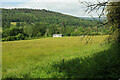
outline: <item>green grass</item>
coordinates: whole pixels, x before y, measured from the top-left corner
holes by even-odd
[[[59,77],[72,78],[95,78],[99,79],[100,78],[104,78],[119,79],[120,77],[120,58],[119,60],[120,55],[119,53],[120,45],[119,47],[115,45],[112,45],[110,48],[103,51],[98,52],[91,56],[79,57],[68,60],[62,60],[52,65],[53,69],[57,72],[56,74],[52,74],[52,76],[56,77],[61,76]],[[61,73],[64,75],[59,74]]]
[[[87,68],[85,65],[89,66],[87,64],[81,65],[81,64],[79,65],[80,60],[78,59],[83,59],[88,60],[85,58],[90,57],[90,59],[87,59],[91,61],[92,58],[91,57],[96,54],[103,51],[108,50],[109,46],[100,46],[100,45],[107,36],[93,36],[91,41],[87,44],[85,42],[87,38],[86,37],[82,40],[81,38],[83,37],[71,37],[53,38],[45,38],[30,40],[12,41],[6,42],[2,42],[2,77],[5,78],[17,78],[21,77],[28,78],[26,77],[37,78],[42,78],[67,77],[91,77],[86,73],[84,71],[86,71],[87,72],[86,70],[91,70],[92,69],[87,69]],[[78,69],[74,66],[75,64],[76,62],[76,66],[80,67],[80,65],[82,70],[80,74],[77,70]],[[90,76],[93,77],[94,74]],[[81,69],[79,68],[78,68],[79,71]],[[87,71],[89,72],[93,72],[91,71]],[[83,71],[85,73],[82,74]],[[81,74],[83,75],[81,76],[79,75]],[[96,66],[98,65],[93,64]],[[102,57],[101,58],[102,60]]]

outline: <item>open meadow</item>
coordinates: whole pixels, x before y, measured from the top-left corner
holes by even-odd
[[[2,45],[0,45],[2,53],[0,57],[2,57],[0,61],[2,67],[0,71],[0,78],[7,79],[17,79],[19,78],[27,80],[38,79],[45,79],[43,78],[50,79],[74,79],[103,79],[120,80],[120,2],[116,1],[118,2],[107,0],[102,0],[104,1],[99,0],[95,1],[96,0],[89,0],[79,1],[79,5],[75,0],[74,2],[68,1],[66,2],[57,0],[55,1],[42,2],[40,1],[24,2],[3,2],[3,6],[1,7],[2,13],[1,17],[2,19],[2,24],[0,30],[0,35],[1,40],[0,41]]]
[[[46,78],[65,77],[88,77],[92,77],[96,76],[97,77],[101,77],[95,75],[96,73],[93,74],[91,73],[91,76],[88,76],[87,72],[93,72],[89,70],[93,70],[94,66],[93,68],[87,64],[87,66],[85,66],[86,64],[87,63],[78,65],[80,64],[78,63],[82,63],[80,59],[84,60],[85,59],[88,57],[90,57],[102,51],[102,52],[108,49],[109,46],[106,45],[102,46],[100,45],[107,36],[103,35],[99,36],[93,36],[91,41],[87,44],[86,43],[86,37],[83,38],[82,36],[80,37],[70,37],[54,38],[48,37],[50,38],[44,38],[29,40],[11,41],[6,42],[2,42],[2,74],[3,78],[20,78],[24,77],[25,78],[29,77],[34,78]],[[101,60],[105,58],[101,56]],[[79,73],[80,69],[82,69],[81,73]],[[92,59],[90,58],[91,59],[90,61],[92,62]],[[77,63],[77,65],[74,64]],[[97,71],[96,68],[95,71]],[[94,65],[93,63],[92,65]],[[97,67],[99,67],[98,65]],[[99,63],[99,60],[98,61]],[[65,69],[66,68],[68,69]]]

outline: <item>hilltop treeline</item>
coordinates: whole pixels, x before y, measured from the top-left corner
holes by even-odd
[[[40,37],[49,37],[53,35],[54,34],[63,34],[65,36],[79,36],[87,33],[88,35],[93,34],[107,34],[108,31],[104,29],[104,27],[103,26],[98,28],[96,25],[98,24],[98,21],[96,20],[88,20],[80,19],[80,18],[56,12],[46,10],[30,9],[2,9],[2,27],[3,29],[2,33],[3,41],[19,40],[35,38]]]

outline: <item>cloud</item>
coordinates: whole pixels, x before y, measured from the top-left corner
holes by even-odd
[[[120,0],[110,0],[110,2],[119,2]]]
[[[82,16],[91,16],[89,15],[97,16],[97,14],[93,12],[93,13],[88,15],[87,13],[85,14],[84,10],[88,9],[86,7],[82,7],[84,6],[78,2],[38,2],[35,0],[37,2],[25,2],[20,4],[14,5],[10,4],[12,5],[8,4],[7,5],[5,4],[4,3],[3,8],[25,8],[40,9],[44,9],[53,11],[62,13],[75,16],[79,17]],[[64,0],[60,0],[62,1]]]
[[[78,2],[80,0],[4,0],[1,2]]]
[[[106,0],[2,0],[2,2],[83,2],[84,1],[89,2],[93,2],[104,1],[108,1]],[[115,0],[117,1],[119,0]]]

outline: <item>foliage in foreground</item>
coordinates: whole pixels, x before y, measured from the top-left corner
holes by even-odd
[[[91,56],[87,57],[80,57],[65,61],[65,60],[60,61],[60,62],[53,65],[53,66],[58,73],[62,73],[65,74],[61,77],[74,78],[119,78],[120,76],[120,62],[119,58],[120,56],[119,51],[120,45],[119,47],[117,46],[111,46],[111,48],[107,50],[102,51],[94,54],[94,55],[90,57]],[[57,77],[60,75],[60,74],[58,75],[53,75]]]
[[[50,45],[46,44],[49,45],[44,49],[45,52],[46,48],[51,46],[51,50],[53,50],[52,47],[52,45],[54,49],[56,46],[55,52],[49,53],[52,51],[47,52],[47,54],[44,53],[41,49],[41,52],[45,54],[42,54],[40,54],[40,47],[36,47],[35,51],[31,51],[36,55],[31,54],[27,49],[28,48],[32,49],[28,46],[29,43],[31,46],[33,40],[26,43],[22,42],[22,43],[27,45],[26,47],[27,52],[25,50],[26,54],[22,55],[23,53],[11,54],[12,57],[13,55],[13,58],[20,58],[20,62],[18,59],[15,60],[19,62],[20,63],[14,63],[15,61],[11,63],[12,65],[8,67],[5,67],[10,64],[4,64],[4,69],[7,68],[5,72],[3,69],[3,73],[6,72],[6,74],[3,74],[3,77],[6,78],[119,78],[120,76],[120,66],[119,68],[120,60],[119,61],[120,54],[118,53],[119,51],[119,47],[115,45],[109,46],[111,45],[106,45],[96,46],[98,42],[96,42],[98,40],[95,40],[96,39],[100,40],[99,38],[103,39],[101,38],[103,37],[98,37],[94,39],[92,39],[96,41],[94,41],[92,45],[83,45],[79,41],[79,39],[74,37],[75,38],[55,38],[56,42],[54,40],[50,40],[49,38],[50,41],[52,44],[49,43]],[[22,66],[24,65],[20,65],[21,61],[22,61],[22,57],[23,57],[24,57],[22,64],[26,65],[25,70]],[[35,42],[33,46],[36,46],[40,45],[41,44],[37,41],[34,41],[38,44],[36,45]],[[4,61],[10,53],[7,52],[7,56],[6,57],[4,52]],[[81,45],[79,46],[76,44],[77,40]],[[47,39],[47,41],[48,42],[48,38],[43,40],[46,42]],[[18,71],[21,70],[20,72],[17,72],[17,67],[18,65],[18,70]],[[105,47],[106,47],[111,47],[110,48],[105,49]],[[16,44],[17,46],[19,42],[16,42]],[[20,47],[15,48],[19,50]],[[13,43],[15,42],[11,42],[11,46]],[[21,48],[22,49],[23,49],[22,46],[20,44]],[[102,50],[100,50],[100,47],[102,47]],[[39,42],[43,42],[42,40]],[[52,43],[53,41],[55,44]],[[68,47],[73,46],[70,48]],[[93,45],[94,43],[96,44],[94,45]],[[75,44],[76,46],[76,47],[74,46]],[[39,51],[39,53],[36,52]],[[30,53],[27,53],[28,51]],[[18,54],[20,55],[18,56],[17,54]],[[66,43],[65,45],[64,42]],[[66,46],[67,48],[64,47]],[[22,50],[20,51],[23,52]],[[34,63],[29,63],[32,62]],[[22,67],[22,68],[19,68],[20,67]],[[9,72],[12,71],[11,73]],[[64,41],[68,41],[66,42]],[[71,42],[72,40],[72,44]],[[34,50],[33,48],[32,50]],[[38,48],[39,50],[37,50]],[[16,59],[12,59],[14,60]],[[14,49],[14,46],[13,47]],[[37,53],[34,53],[35,52]]]
[[[29,67],[28,72],[24,73],[17,74],[13,76],[12,75],[10,76],[9,74],[9,77],[13,77],[14,78],[18,77],[25,78],[37,78],[35,77],[40,78],[118,78],[120,77],[119,73],[120,75],[120,61],[119,59],[120,55],[118,54],[118,50],[119,48],[115,46],[107,50],[96,53],[94,55],[86,57],[81,57],[73,58],[69,60],[66,60],[64,59],[58,62],[54,61],[55,62],[50,63],[46,66],[44,67],[40,67],[42,66],[38,64],[33,67]]]

